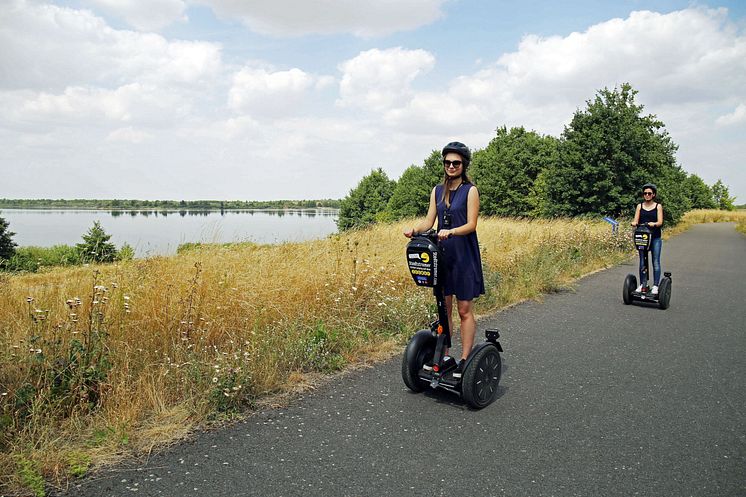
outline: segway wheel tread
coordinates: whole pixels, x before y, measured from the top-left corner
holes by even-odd
[[[666,277],[661,280],[659,288],[659,309],[663,310],[667,309],[669,306],[671,294],[671,279]]]
[[[623,301],[625,305],[631,304],[633,299],[632,294],[636,288],[637,284],[637,281],[635,276],[631,274],[628,274],[625,279],[624,283],[623,292]]]
[[[473,408],[480,409],[487,406],[495,400],[498,392],[498,387],[501,375],[501,358],[496,346],[487,346],[477,351],[472,359],[467,366],[463,374],[462,385],[462,395],[467,404]]]
[[[402,378],[406,386],[414,392],[418,393],[423,391],[428,384],[419,378],[419,373],[425,363],[433,358],[435,350],[435,341],[429,334],[428,330],[422,330],[414,335],[406,347],[402,360]]]

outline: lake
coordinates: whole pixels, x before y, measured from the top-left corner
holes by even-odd
[[[73,245],[82,242],[82,237],[93,225],[94,221],[99,221],[107,234],[112,235],[111,241],[119,248],[126,242],[134,248],[137,257],[174,254],[180,244],[191,242],[219,243],[248,241],[259,243],[297,242],[321,238],[336,232],[337,209],[259,210],[222,211],[151,211],[147,210],[125,211],[58,209],[0,209],[0,216],[9,222],[9,231],[14,232],[13,241],[19,246],[34,246]]]

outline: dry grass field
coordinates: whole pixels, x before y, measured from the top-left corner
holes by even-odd
[[[174,440],[196,426],[244,413],[275,395],[308,387],[313,379],[354,365],[381,360],[399,351],[411,333],[429,323],[435,313],[431,290],[415,287],[405,266],[403,229],[413,224],[411,220],[300,244],[198,246],[171,257],[156,257],[110,265],[56,269],[36,274],[0,275],[0,488],[25,488],[42,496],[43,484],[62,485],[97,465]],[[484,218],[478,228],[488,293],[476,301],[478,315],[564,287],[586,273],[616,264],[633,253],[628,230],[612,236],[608,223],[583,220],[523,220]]]

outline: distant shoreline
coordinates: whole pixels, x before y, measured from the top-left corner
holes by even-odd
[[[119,211],[167,211],[171,212],[188,211],[236,211],[259,210],[298,210],[321,209],[339,209],[341,201],[336,199],[306,200],[245,201],[237,200],[197,200],[193,201],[163,200],[111,199],[11,199],[1,198],[0,203],[0,209],[73,209]]]
[[[204,207],[200,208],[194,207],[180,208],[132,207],[120,207],[116,208],[110,207],[68,206],[69,207],[55,206],[10,206],[0,205],[0,211],[4,210],[61,210],[104,211],[128,212],[137,211],[160,212],[186,212],[198,211],[213,212],[226,211],[235,212],[258,211],[310,211],[314,210],[339,211],[338,207],[285,207],[277,208],[273,207],[241,208],[218,208]]]

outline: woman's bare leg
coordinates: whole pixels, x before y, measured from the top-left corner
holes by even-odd
[[[462,346],[462,358],[467,358],[473,347],[476,333],[476,321],[473,312],[473,300],[467,301],[457,301],[458,310],[461,322],[460,327]]]
[[[446,310],[447,310],[449,330],[453,337],[454,331],[455,331],[453,327],[452,308],[453,296],[446,296],[445,299]],[[445,354],[448,355],[450,349],[446,348]]]

